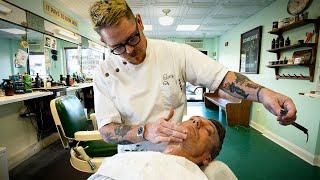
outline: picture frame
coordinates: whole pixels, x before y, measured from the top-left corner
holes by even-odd
[[[240,73],[251,74],[259,74],[260,58],[261,48],[262,30],[262,26],[259,26],[246,32],[242,34],[241,33],[240,46],[240,62],[239,71]]]
[[[46,35],[44,35],[44,47],[55,50],[57,49],[57,45],[56,41],[57,42],[56,38]]]

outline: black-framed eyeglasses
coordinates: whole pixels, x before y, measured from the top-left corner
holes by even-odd
[[[140,34],[137,23],[136,24],[136,33],[132,36],[127,39],[125,43],[120,43],[122,44],[116,45],[118,46],[114,48],[111,50],[111,54],[112,53],[116,55],[120,55],[126,51],[126,45],[134,46],[138,44],[140,41]]]

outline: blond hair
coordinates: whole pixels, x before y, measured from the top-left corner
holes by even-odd
[[[132,11],[128,5],[125,0],[101,0],[96,2],[91,6],[90,10],[90,14],[92,22],[94,26],[95,31],[99,32],[102,28],[112,26],[118,23],[118,22],[121,18],[125,17],[129,20],[135,19]]]

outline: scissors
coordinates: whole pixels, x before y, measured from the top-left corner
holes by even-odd
[[[300,130],[307,135],[307,139],[306,142],[308,142],[308,129],[299,124],[295,122],[294,122],[289,125],[292,125],[298,129]],[[285,116],[287,113],[287,111],[283,109],[281,109],[280,112],[281,116]]]

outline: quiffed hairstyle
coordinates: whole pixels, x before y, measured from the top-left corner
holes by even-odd
[[[132,11],[128,5],[125,0],[101,0],[96,2],[91,6],[90,10],[90,14],[92,22],[94,26],[94,30],[99,33],[102,28],[112,26],[118,23],[118,22],[121,18],[125,17],[129,20],[135,19],[134,15]]]
[[[222,145],[224,141],[225,136],[225,132],[226,132],[224,127],[223,127],[221,123],[215,120],[209,119],[215,126],[216,127],[219,138],[219,143],[218,147],[213,147],[211,153],[212,160],[213,159],[215,159],[219,154],[222,148]]]

